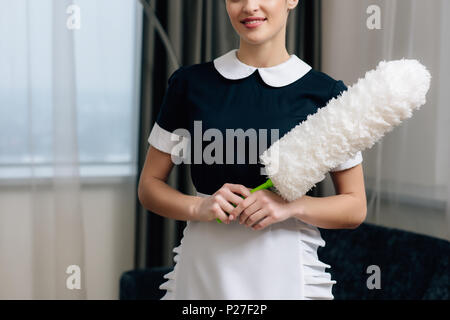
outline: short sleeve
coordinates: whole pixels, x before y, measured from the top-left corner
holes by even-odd
[[[182,135],[179,129],[183,129],[187,130],[187,118],[188,120],[187,106],[185,103],[184,85],[180,76],[181,72],[184,67],[182,66],[171,74],[168,80],[168,85],[164,95],[162,103],[154,125],[149,136],[148,141],[153,146],[161,151],[177,156],[179,155],[179,148],[175,147],[181,143],[188,144],[188,137]]]
[[[355,155],[355,156],[349,159],[343,163],[332,169],[329,171],[332,172],[340,171],[351,168],[361,163],[362,163],[363,159],[362,156],[361,151],[358,151]],[[332,89],[330,100],[333,98],[338,98],[342,93],[348,89],[344,82],[338,79]]]
[[[355,156],[349,159],[343,163],[336,167],[330,170],[330,172],[342,171],[343,170],[351,168],[361,163],[362,163],[363,159],[362,156],[361,151],[358,151]]]
[[[331,97],[328,99],[330,100],[333,98],[338,98],[342,92],[347,91],[348,88],[347,87],[342,80],[337,80],[334,85],[331,91]]]

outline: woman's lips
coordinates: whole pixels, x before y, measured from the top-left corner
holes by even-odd
[[[247,22],[241,22],[245,25],[244,26],[250,29],[255,28],[263,24],[267,19],[263,19],[265,20],[255,20]]]

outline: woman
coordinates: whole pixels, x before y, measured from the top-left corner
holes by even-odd
[[[163,277],[168,280],[159,287],[167,292],[162,299],[333,299],[332,286],[336,283],[324,269],[331,267],[318,259],[317,248],[325,245],[318,228],[356,228],[365,220],[366,204],[361,153],[330,171],[337,194],[329,197],[317,198],[306,195],[292,202],[287,202],[271,190],[262,190],[250,193],[251,189],[266,181],[260,163],[255,163],[255,157],[263,152],[274,140],[274,132],[278,134],[275,141],[347,88],[342,81],[337,81],[325,74],[315,70],[295,55],[288,55],[285,45],[286,26],[288,15],[299,3],[294,0],[226,0],[226,7],[232,25],[240,37],[240,46],[209,62],[181,67],[171,75],[161,109],[149,138],[150,146],[139,182],[139,200],[145,208],[168,218],[187,221],[180,245],[172,250],[176,253],[174,270]],[[197,192],[196,196],[186,195],[168,186],[166,182],[174,163],[190,162],[192,180]],[[216,223],[217,218],[225,223]]]

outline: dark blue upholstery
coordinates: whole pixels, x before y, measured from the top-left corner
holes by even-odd
[[[381,299],[385,300],[398,299],[425,299],[448,300],[450,296],[449,264],[450,248],[450,242],[440,239],[401,230],[364,223],[355,230],[345,229],[336,230],[326,229],[320,229],[322,236],[326,242],[325,248],[319,247],[318,253],[320,260],[332,266],[328,271],[337,282],[333,287],[333,293],[335,300],[362,299]],[[120,281],[120,299],[160,299],[165,292],[158,288],[160,284],[167,280],[163,278],[164,274],[170,272],[173,268],[163,267],[128,271],[122,274]],[[366,283],[368,278],[371,274],[366,273],[367,267],[371,265],[379,266],[381,273],[381,289],[368,289]]]

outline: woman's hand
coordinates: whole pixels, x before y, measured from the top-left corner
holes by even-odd
[[[238,205],[244,200],[239,194],[240,194],[246,198],[251,194],[249,189],[242,185],[225,183],[223,186],[212,195],[201,199],[194,208],[194,212],[195,220],[202,221],[211,221],[219,218],[223,222],[229,224],[230,222],[228,214],[236,208],[231,203]]]
[[[262,189],[255,192],[239,203],[237,207],[230,212],[230,220],[239,219],[240,223],[252,228],[255,230],[260,230],[274,223],[284,221],[292,216],[292,212],[288,206],[289,202],[284,199],[276,193],[266,189]]]

